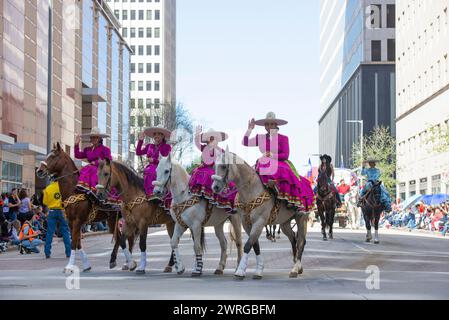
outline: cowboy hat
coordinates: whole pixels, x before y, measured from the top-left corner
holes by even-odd
[[[152,137],[154,133],[159,133],[163,134],[166,139],[169,139],[171,135],[171,131],[165,128],[161,125],[156,126],[147,128],[144,130],[144,134],[150,137]]]
[[[90,133],[82,134],[81,137],[96,137],[105,138],[109,138],[110,136],[106,134],[100,133],[100,131],[98,127],[93,127]]]
[[[372,158],[368,158],[368,159],[364,161],[368,163],[372,162],[376,163],[380,161],[377,159]]]
[[[224,141],[228,139],[228,135],[224,132],[218,131],[212,130],[214,129],[210,129],[206,132],[201,134],[201,142],[207,143],[208,142],[209,142],[211,137],[212,137],[219,142],[220,142]]]
[[[265,126],[266,122],[275,123],[279,126],[285,125],[289,122],[288,121],[280,119],[277,119],[275,113],[273,112],[268,112],[265,119],[261,119],[256,121],[255,124],[259,126]]]
[[[326,159],[328,163],[331,163],[332,161],[332,157],[326,154],[320,156],[320,160]]]

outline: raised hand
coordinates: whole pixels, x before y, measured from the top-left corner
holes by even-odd
[[[81,139],[80,135],[76,135],[75,138],[75,145],[80,144],[81,140]]]
[[[144,132],[140,132],[138,135],[138,140],[144,140],[145,134],[144,136]]]
[[[202,126],[200,125],[199,124],[196,128],[196,134],[199,135],[202,131]]]
[[[249,121],[248,122],[248,128],[249,130],[253,130],[255,127],[255,120],[254,118]]]

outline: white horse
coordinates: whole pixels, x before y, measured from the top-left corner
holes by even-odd
[[[214,182],[212,186],[214,192],[221,192],[229,181],[234,181],[239,192],[239,197],[240,205],[244,210],[240,212],[244,228],[249,237],[244,247],[244,253],[237,270],[234,275],[238,279],[244,279],[248,265],[249,253],[252,247],[256,254],[256,269],[253,278],[261,280],[264,266],[261,254],[258,240],[265,226],[271,224],[281,224],[281,229],[291,242],[294,265],[290,273],[290,277],[296,277],[303,272],[301,260],[306,240],[308,212],[297,212],[288,208],[283,202],[279,205],[275,203],[274,196],[270,194],[262,183],[258,175],[253,168],[236,155],[227,150],[223,153],[220,153],[216,161],[215,168],[216,175],[213,176]],[[297,224],[297,233],[293,232],[290,221],[294,218]]]
[[[347,211],[349,215],[350,222],[352,231],[353,230],[357,230],[359,229],[361,213],[361,208],[358,207],[357,204],[359,198],[359,194],[358,189],[356,186],[351,188],[349,192],[345,196],[345,200]]]
[[[204,198],[200,199],[193,197],[189,192],[189,181],[190,177],[186,170],[180,165],[171,159],[171,154],[167,157],[160,157],[157,169],[157,179],[153,182],[155,196],[162,196],[170,191],[173,198],[172,202],[171,215],[176,224],[171,241],[171,246],[174,251],[175,265],[175,269],[178,274],[182,274],[185,270],[178,249],[179,242],[181,237],[188,228],[191,230],[193,236],[196,259],[192,272],[192,276],[201,276],[203,267],[202,256],[204,248],[204,226],[214,226],[216,235],[219,241],[221,250],[221,255],[219,265],[214,274],[222,275],[226,265],[227,255],[227,241],[223,229],[224,224],[229,218],[235,231],[239,263],[242,255],[241,223],[239,214],[230,214],[224,209],[211,206]]]

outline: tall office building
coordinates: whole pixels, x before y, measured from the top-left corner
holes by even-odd
[[[332,156],[337,167],[343,166],[350,167],[353,163],[351,156],[353,144],[360,141],[361,124],[345,122],[349,120],[356,120],[363,121],[364,129],[364,134],[369,134],[375,126],[389,126],[394,136],[395,98],[395,0],[322,0],[320,16],[321,30],[320,36],[321,50],[320,57],[321,73],[320,77],[321,95],[320,105],[321,111],[319,122],[319,149],[321,154],[325,153]]]
[[[445,130],[449,124],[449,8],[449,0],[437,0],[433,1],[419,0],[414,1],[398,0],[397,5],[398,16],[397,21],[397,110],[396,114],[397,134],[397,187],[398,197],[403,199],[416,194],[433,194],[449,192],[449,152],[435,152],[433,143],[428,140],[431,136],[431,128]]]
[[[133,52],[131,59],[131,134],[130,139],[132,152],[134,151],[137,140],[137,135],[143,128],[155,125],[164,124],[164,117],[167,106],[176,104],[176,0],[107,0],[117,18],[122,24],[121,34],[128,41]],[[138,165],[137,157],[134,157],[134,165]]]
[[[51,95],[51,143],[60,142],[65,151],[74,156],[74,135],[89,132],[94,126],[111,135],[111,139],[105,139],[104,143],[110,147],[114,157],[125,161],[128,157],[129,80],[130,49],[119,33],[120,25],[105,2],[98,0],[53,0],[51,34],[52,88]],[[35,169],[39,166],[39,162],[47,153],[47,122],[50,116],[47,112],[48,93],[49,53],[48,49],[50,15],[49,0],[3,0],[0,9],[0,147],[0,182],[2,191],[9,191],[14,187],[23,187],[33,192],[42,188],[44,182],[35,177]]]

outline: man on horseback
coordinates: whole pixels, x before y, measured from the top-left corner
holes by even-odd
[[[380,201],[384,208],[385,213],[391,212],[391,200],[387,190],[383,184],[379,179],[381,175],[380,169],[376,168],[376,163],[378,160],[370,159],[363,162],[363,168],[360,174],[367,176],[367,182],[363,188],[360,193],[360,198],[357,206],[361,206],[367,194],[371,191],[373,187],[379,185],[381,190],[381,194]],[[366,163],[368,163],[371,168],[366,168]]]
[[[337,207],[340,208],[342,205],[340,194],[333,181],[334,179],[334,169],[332,163],[332,159],[329,155],[325,154],[321,156],[320,157],[321,163],[319,168],[318,171],[319,175],[324,174],[326,174],[328,179],[328,183],[330,186],[334,194],[335,194],[335,198],[337,203]],[[315,188],[315,192],[316,194],[316,190]]]
[[[159,200],[159,198],[154,195],[154,188],[153,183],[156,179],[156,169],[159,163],[159,156],[168,156],[172,149],[171,145],[168,142],[171,135],[171,131],[160,126],[148,128],[143,132],[138,135],[138,139],[139,139],[136,150],[136,155],[141,156],[147,155],[148,164],[144,170],[144,186],[147,197],[151,200]],[[169,193],[164,197],[162,205],[164,209],[169,210],[171,202],[171,195]],[[153,143],[149,143],[142,149],[145,135],[153,138]]]
[[[281,119],[277,119],[273,112],[269,112],[265,118],[257,121],[251,119],[248,124],[248,129],[243,139],[243,145],[249,147],[258,147],[263,155],[256,163],[256,170],[265,186],[275,191],[277,199],[286,201],[288,206],[293,208],[298,211],[307,211],[313,206],[314,198],[313,191],[308,180],[298,175],[292,163],[288,160],[290,151],[289,144],[289,140],[287,136],[279,134],[279,127],[288,123],[287,121]],[[250,139],[251,131],[257,126],[264,126],[267,132],[265,135],[260,134]]]
[[[218,143],[224,141],[229,137],[226,133],[210,129],[207,133],[202,133],[202,127],[198,126],[196,130],[195,141],[196,146],[202,153],[202,163],[193,170],[189,183],[189,187],[191,194],[207,199],[219,208],[224,208],[228,212],[235,213],[235,200],[237,193],[234,182],[230,182],[228,187],[219,194],[213,192],[212,187],[213,182],[212,177],[215,172],[214,167],[218,152],[224,152],[218,147]]]

